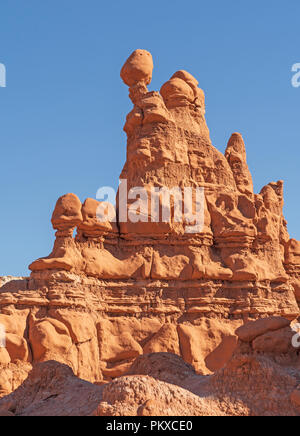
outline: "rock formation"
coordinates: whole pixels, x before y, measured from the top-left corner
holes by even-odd
[[[120,75],[128,87],[133,109],[127,116],[124,130],[127,135],[127,159],[120,177],[121,181],[116,200],[116,218],[104,214],[111,205],[89,198],[82,204],[76,195],[68,194],[58,199],[51,222],[56,232],[53,251],[49,256],[37,260],[30,265],[31,274],[28,279],[5,279],[0,289],[0,322],[6,329],[7,347],[0,349],[0,395],[7,394],[21,385],[34,364],[52,360],[69,366],[78,377],[93,383],[101,383],[127,374],[138,357],[150,353],[172,353],[181,357],[200,374],[212,374],[225,366],[237,348],[238,336],[234,331],[248,321],[274,316],[286,318],[287,325],[299,316],[300,286],[300,242],[290,238],[283,214],[283,181],[269,183],[258,195],[253,192],[253,181],[247,164],[245,144],[239,132],[232,135],[224,155],[212,145],[205,117],[205,97],[195,78],[185,70],[177,71],[161,88],[160,92],[147,90],[152,78],[153,62],[151,53],[137,49],[125,63]],[[184,217],[178,221],[176,194],[201,187],[203,219],[200,226],[194,226],[188,215],[197,208],[197,200],[185,201],[179,206]],[[156,201],[162,214],[164,187],[172,192],[169,220],[157,220],[153,213],[153,205]],[[265,346],[269,339],[264,338],[252,344],[256,351]],[[155,196],[143,198],[137,188]],[[128,199],[128,205],[123,205],[124,191]],[[137,208],[135,219],[129,219]],[[99,219],[100,210],[104,219]]]
[[[295,333],[284,318],[272,317],[250,322],[236,330],[236,334],[239,340],[236,350],[222,369],[217,370],[213,375],[205,376],[197,374],[193,367],[174,354],[158,352],[139,356],[129,370],[128,375],[117,378],[113,381],[97,385],[78,379],[66,365],[51,361],[36,364],[24,383],[10,395],[0,399],[0,416],[227,416],[300,416],[300,381],[299,351],[291,346],[291,338]]]

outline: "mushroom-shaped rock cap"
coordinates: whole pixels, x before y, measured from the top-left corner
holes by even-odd
[[[82,222],[81,203],[78,197],[75,194],[69,193],[58,199],[52,217],[51,221],[54,229],[58,229],[61,230],[73,228],[80,224]]]
[[[188,83],[190,83],[196,86],[198,86],[198,82],[196,78],[186,71],[184,70],[179,70],[173,74],[172,78],[179,78],[183,80]]]
[[[198,87],[198,82],[191,74],[186,71],[182,70],[180,70],[173,74],[171,80],[177,78],[182,80],[186,82],[192,89],[195,97],[197,97],[199,93],[200,89]]]
[[[131,87],[135,85],[140,82],[144,83],[146,85],[150,84],[152,79],[153,63],[153,59],[151,53],[145,50],[137,49],[132,53],[123,66],[120,74],[122,79],[127,86]]]
[[[204,91],[200,88],[198,86],[198,80],[193,76],[191,74],[184,70],[180,70],[176,72],[175,72],[170,80],[175,79],[180,79],[187,83],[193,91],[195,102],[198,106],[201,106],[203,110],[205,107],[205,96]]]
[[[107,220],[104,220],[102,216],[98,215],[99,211],[99,206],[103,203],[91,198],[87,198],[82,207],[82,213],[83,221],[79,227],[84,233],[88,234],[94,234],[96,236],[105,232],[116,232],[116,227],[115,223],[111,223]]]
[[[186,81],[179,78],[173,78],[163,84],[160,90],[160,94],[161,94],[167,107],[170,108],[184,105],[188,102],[192,102],[194,99],[194,95],[193,91]]]

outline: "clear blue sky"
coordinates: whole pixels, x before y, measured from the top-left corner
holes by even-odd
[[[207,119],[214,145],[223,152],[231,132],[240,131],[245,138],[249,165],[253,175],[256,191],[269,182],[285,179],[285,211],[291,236],[300,239],[299,219],[300,215],[299,191],[300,153],[300,89],[291,87],[292,65],[300,61],[299,0],[253,0],[248,2],[237,0],[134,1],[66,0],[1,0],[0,15],[0,62],[7,67],[7,88],[0,88],[1,150],[0,190],[1,198],[0,228],[1,232],[0,259],[0,275],[28,275],[27,265],[36,258],[50,254],[55,236],[50,221],[52,211],[58,196],[73,191],[83,200],[88,197],[94,197],[98,188],[104,185],[116,186],[125,159],[126,139],[122,130],[125,117],[131,106],[128,96],[128,90],[119,77],[120,68],[127,57],[136,47],[150,50],[154,58],[155,68],[151,89],[158,89],[177,69],[186,69],[196,76],[206,93]]]

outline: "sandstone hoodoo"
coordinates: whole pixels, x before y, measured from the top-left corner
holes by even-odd
[[[126,119],[124,130],[127,135],[127,157],[120,179],[126,182],[125,188],[120,185],[116,200],[116,219],[99,219],[100,202],[89,198],[82,204],[75,194],[66,194],[58,200],[52,218],[53,227],[56,231],[53,252],[48,256],[34,261],[30,266],[31,274],[28,279],[6,280],[0,288],[0,324],[5,325],[8,347],[0,350],[0,363],[3,368],[0,377],[0,396],[16,389],[27,376],[33,364],[53,360],[69,366],[78,377],[93,383],[105,382],[129,373],[136,359],[149,353],[172,353],[179,356],[199,374],[210,374],[224,367],[237,348],[238,339],[252,341],[257,350],[265,348],[267,339],[262,334],[273,335],[258,324],[249,330],[236,330],[248,322],[272,316],[275,324],[288,330],[288,323],[298,317],[300,296],[300,242],[290,238],[283,212],[283,181],[271,182],[258,194],[254,193],[252,179],[247,163],[245,142],[239,133],[232,133],[224,155],[213,146],[205,118],[205,97],[195,78],[184,70],[177,71],[157,92],[147,90],[152,78],[153,62],[151,54],[144,50],[137,50],[128,58],[121,71],[121,77],[128,88],[133,107]],[[195,196],[189,204],[185,197],[180,207],[184,212],[180,221],[176,213],[178,188],[184,192],[200,189],[202,221],[192,232],[188,212],[197,209]],[[169,220],[153,219],[153,202],[156,197],[161,213],[163,208],[163,193],[165,188],[172,192]],[[136,187],[149,194],[150,201],[134,195]],[[139,199],[139,218],[133,220],[129,217]],[[121,199],[121,189],[125,190],[128,201],[125,212]]]

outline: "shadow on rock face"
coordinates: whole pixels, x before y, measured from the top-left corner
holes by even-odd
[[[189,364],[184,361],[180,356],[170,353],[161,352],[159,353],[154,353],[142,355],[137,358],[128,372],[128,375],[148,375],[158,380],[173,384],[180,386],[183,385],[188,378],[196,375],[195,369]]]
[[[248,323],[237,330],[239,341],[233,355],[222,369],[217,370],[214,374],[205,376],[197,374],[194,368],[177,355],[164,352],[145,354],[137,357],[126,374],[100,386],[85,381],[75,376],[71,368],[64,364],[52,361],[36,364],[22,385],[12,393],[0,400],[0,416],[216,416],[300,416],[300,367],[298,351],[290,344],[293,332],[286,319],[273,317]],[[208,358],[211,367],[218,366],[219,360],[235,344],[225,342],[224,347],[215,350]]]
[[[65,365],[55,361],[48,361],[36,365],[29,374],[28,377],[21,386],[12,393],[0,400],[0,413],[6,413],[10,416],[13,414],[19,416],[86,416],[91,414],[96,409],[101,397],[102,388],[80,379],[75,376],[71,368]]]
[[[27,278],[23,278],[4,277],[0,278],[0,292],[10,292],[23,291],[27,290],[28,286],[28,283],[29,279]]]

